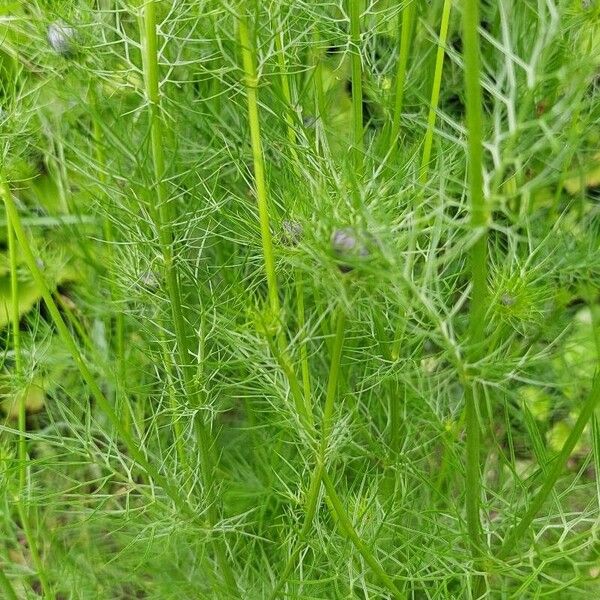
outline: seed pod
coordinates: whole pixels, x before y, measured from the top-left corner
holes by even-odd
[[[333,231],[331,238],[331,244],[334,254],[341,259],[351,259],[364,258],[369,255],[369,251],[366,245],[362,242],[354,229],[350,228],[344,228]],[[354,267],[343,263],[339,265],[340,270],[345,273],[350,272]]]
[[[296,221],[288,220],[284,220],[282,223],[281,240],[284,245],[289,246],[297,246],[300,241],[301,241],[303,233],[303,228],[302,224]]]
[[[504,292],[501,296],[500,300],[501,304],[507,307],[514,306],[516,303],[516,299],[512,295],[507,292]]]
[[[73,56],[74,52],[74,45],[77,35],[76,29],[59,20],[52,23],[48,26],[47,35],[48,42],[52,49],[58,54],[67,58]]]

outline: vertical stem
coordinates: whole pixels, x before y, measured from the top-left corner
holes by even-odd
[[[299,269],[296,273],[296,288],[297,310],[297,316],[301,339],[300,342],[300,351],[303,389],[305,402],[308,411],[312,414],[312,397],[310,375],[310,371],[308,359],[307,342],[304,329],[306,325],[305,318],[304,289],[304,281],[302,272]]]
[[[290,82],[285,57],[285,52],[283,32],[280,22],[279,16],[274,16],[275,39],[275,43],[280,74],[281,90],[286,106],[284,117],[286,124],[287,137],[290,144],[290,151],[293,159],[296,163],[298,159],[297,153],[295,148],[297,140],[296,132],[294,126],[294,107]]]
[[[27,484],[27,472],[29,460],[27,450],[26,423],[26,407],[27,389],[18,389],[18,428],[19,432],[18,449],[19,497],[17,501],[17,507],[31,556],[45,596],[52,598],[53,594],[43,562],[38,551],[37,536],[33,533],[25,499],[25,492]],[[22,378],[24,374],[23,365],[21,339],[19,324],[19,308],[18,269],[16,240],[11,218],[7,211],[7,231],[10,271],[11,305],[11,320],[15,361],[14,374],[19,386],[23,384]],[[10,193],[3,179],[0,180],[1,192],[3,196]]]
[[[207,515],[211,528],[218,522],[221,501],[215,480],[216,460],[214,453],[214,441],[202,410],[204,399],[196,380],[194,370],[190,362],[191,356],[185,319],[183,313],[179,274],[174,261],[172,218],[168,194],[164,181],[165,167],[163,148],[163,133],[160,106],[158,51],[156,12],[156,0],[150,0],[144,5],[142,14],[143,44],[143,70],[151,128],[151,146],[158,210],[151,206],[159,234],[159,239],[163,261],[163,272],[167,285],[176,338],[178,355],[182,370],[184,388],[189,399],[197,410],[195,419],[200,455],[200,465],[207,502]],[[225,546],[221,538],[212,540],[219,565],[228,588],[232,594],[240,594],[227,557]]]
[[[125,365],[125,322],[123,310],[116,310],[114,317],[115,348],[117,364],[117,383],[115,393],[115,402],[118,406],[126,427],[130,428],[131,408],[127,402],[123,401],[123,395],[120,386],[126,380]],[[94,145],[96,160],[98,164],[97,176],[102,188],[106,186],[106,178],[104,172],[106,165],[106,159],[102,144],[102,132],[98,114],[95,114],[93,123]],[[104,238],[108,248],[108,263],[114,266],[114,252],[113,245],[115,238],[112,223],[109,218],[105,218],[103,225]],[[119,295],[115,279],[110,276],[110,294],[113,302],[118,301]],[[94,92],[93,102],[97,113],[98,107],[97,96]],[[112,319],[108,317],[108,325],[111,330]],[[103,188],[102,193],[106,193]]]
[[[469,186],[471,209],[471,229],[477,238],[472,247],[470,260],[472,291],[469,320],[469,330],[470,358],[472,362],[476,361],[480,353],[484,335],[487,294],[487,241],[488,211],[485,203],[483,189],[483,121],[481,83],[480,47],[478,34],[479,18],[479,0],[464,0],[463,11],[463,30],[465,85],[466,93],[466,116],[468,135],[468,156]],[[482,550],[481,545],[480,501],[481,490],[480,451],[480,430],[477,406],[477,391],[474,384],[466,386],[465,395],[466,438],[466,501],[467,521],[472,554],[477,567]]]
[[[302,177],[299,166],[299,157],[296,151],[297,136],[294,127],[294,106],[292,96],[292,89],[289,78],[285,55],[283,33],[278,16],[274,19],[275,27],[275,39],[280,76],[282,94],[286,105],[285,115],[286,127],[293,167],[298,177]],[[305,410],[307,416],[312,414],[310,375],[305,337],[303,332],[305,324],[304,301],[304,288],[303,275],[300,269],[295,271],[297,313],[298,323],[301,334],[300,351]],[[260,142],[260,130],[258,136]],[[282,357],[286,354],[284,350]]]
[[[444,0],[442,16],[441,20],[434,75],[427,124],[426,134],[424,140],[424,144],[419,176],[419,180],[422,185],[426,183],[428,175],[433,139],[434,129],[439,101],[445,53],[445,49],[449,25],[452,4],[452,0]]]
[[[400,45],[396,76],[396,85],[394,102],[393,119],[390,133],[389,146],[390,150],[394,149],[399,135],[401,121],[408,63],[416,14],[416,4],[417,0],[405,0],[399,15],[400,39]]]
[[[319,457],[319,462],[324,463],[327,449],[332,428],[332,420],[338,384],[341,368],[341,359],[345,335],[346,315],[343,307],[339,307],[337,312],[335,334],[332,351],[329,374],[323,411],[321,431],[321,439]]]
[[[246,14],[242,8],[239,17],[239,33],[242,51],[247,97],[249,123],[255,175],[255,181],[262,241],[264,261],[271,309],[273,317],[279,326],[280,307],[270,224],[268,200],[258,109],[258,102],[257,93],[258,79],[256,70],[254,49],[250,37]]]
[[[319,30],[316,26],[313,33],[313,50],[311,58],[314,72],[315,105],[317,120],[324,126],[326,122],[326,108],[325,93],[323,81],[323,77],[322,54],[323,50]]]
[[[335,331],[331,352],[331,359],[321,426],[321,438],[317,452],[315,468],[312,474],[306,501],[304,523],[299,535],[298,543],[289,558],[283,572],[270,596],[270,600],[277,597],[293,569],[301,548],[300,544],[305,541],[307,535],[312,527],[312,523],[317,510],[321,484],[325,482],[325,490],[334,516],[344,532],[381,582],[385,585],[395,598],[400,598],[401,594],[391,579],[387,575],[370,549],[362,540],[354,528],[345,508],[338,496],[325,468],[327,450],[329,446],[335,402],[341,368],[341,360],[345,337],[346,317],[343,307],[338,307],[336,316]]]
[[[1,181],[0,190],[6,209],[7,219],[11,222],[16,239],[21,249],[23,258],[42,297],[62,342],[74,361],[84,381],[88,387],[99,408],[105,415],[117,432],[126,447],[129,454],[138,466],[150,476],[164,491],[182,513],[191,516],[195,516],[190,510],[187,500],[174,485],[172,485],[146,457],[140,448],[139,444],[124,427],[119,417],[95,380],[77,344],[65,322],[37,263],[10,191],[5,183]]]
[[[18,598],[14,588],[10,580],[6,575],[2,567],[0,565],[0,587],[6,595],[7,600],[18,600]]]
[[[16,242],[12,223],[7,214],[7,235],[10,267],[11,315],[13,346],[15,361],[15,378],[19,385],[23,383],[19,380],[23,374],[23,364],[21,350],[21,338],[19,326],[20,321],[18,295],[18,271]],[[25,403],[26,395],[22,389],[19,393],[18,410],[18,428],[20,432],[18,446],[19,476],[20,487],[22,490],[26,482],[27,440],[26,435],[26,408]],[[9,193],[2,181],[2,195]]]
[[[353,124],[353,162],[356,175],[359,179],[363,172],[364,135],[363,112],[362,106],[363,102],[362,72],[361,49],[361,40],[360,21],[362,0],[348,0],[349,4],[350,30],[351,54],[352,90]]]
[[[339,307],[337,313],[336,330],[332,350],[325,402],[321,424],[321,437],[316,459],[316,463],[311,478],[305,504],[304,522],[299,535],[298,545],[292,553],[276,586],[270,597],[275,599],[295,565],[295,561],[300,551],[300,545],[305,539],[312,527],[312,523],[316,513],[324,469],[326,452],[329,444],[329,434],[331,427],[331,419],[333,412],[341,366],[341,358],[345,334],[345,324],[346,318],[343,308]]]
[[[313,423],[312,414],[309,406],[306,402],[286,348],[287,344],[281,320],[279,294],[275,265],[273,244],[270,225],[269,205],[262,145],[258,104],[258,80],[254,45],[251,40],[246,13],[242,8],[238,18],[238,27],[241,46],[247,97],[249,123],[260,226],[263,255],[267,281],[271,317],[277,326],[277,347],[272,349],[288,380],[297,412],[303,424],[310,429]]]
[[[400,407],[399,394],[396,394],[397,388],[391,385],[387,387],[389,395],[390,427],[391,429],[390,436],[390,446],[392,450],[396,455],[399,454],[400,448],[400,430],[401,420]]]

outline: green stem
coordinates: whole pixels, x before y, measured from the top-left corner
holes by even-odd
[[[363,172],[364,136],[363,113],[363,95],[362,76],[361,43],[360,21],[362,0],[348,0],[349,4],[350,30],[351,55],[352,96],[353,128],[353,160],[356,176],[360,178]]]
[[[480,47],[478,34],[479,18],[479,0],[465,0],[463,7],[464,70],[466,97],[466,115],[468,138],[469,187],[471,208],[471,228],[476,238],[471,250],[470,260],[472,289],[469,319],[470,362],[476,362],[481,352],[481,346],[484,339],[485,317],[487,305],[487,242],[488,210],[486,206],[483,191],[483,126],[480,53]],[[481,475],[480,466],[480,430],[476,400],[478,395],[473,382],[465,387],[466,455],[466,500],[467,522],[472,554],[477,567],[482,549],[480,514]]]
[[[428,117],[426,134],[424,140],[424,144],[419,176],[419,180],[422,185],[426,183],[429,171],[434,131],[440,95],[446,44],[452,5],[452,0],[444,0],[442,16],[440,27],[434,75]]]
[[[405,0],[399,16],[399,22],[401,21],[400,32],[400,45],[396,77],[396,84],[393,117],[389,141],[389,145],[390,151],[394,149],[399,136],[403,106],[404,95],[406,83],[407,67],[410,53],[412,38],[416,15],[416,4],[417,0]]]
[[[294,126],[294,115],[292,93],[289,78],[285,55],[284,40],[284,33],[279,21],[279,14],[274,18],[275,38],[275,43],[278,63],[280,74],[281,91],[286,105],[284,116],[288,140],[290,143],[290,152],[296,166],[298,157],[295,147],[297,142],[296,132]]]
[[[255,62],[255,52],[251,40],[245,11],[241,10],[238,21],[247,96],[248,112],[255,179],[264,261],[271,309],[273,317],[279,327],[280,308],[269,214],[269,207],[259,120],[258,103],[258,80]]]
[[[160,102],[157,29],[156,16],[156,0],[151,0],[144,5],[141,19],[144,79],[151,127],[151,148],[154,171],[156,197],[158,204],[158,210],[151,204],[150,208],[158,229],[160,246],[163,259],[163,272],[167,286],[177,345],[177,351],[182,370],[184,390],[196,410],[195,424],[200,452],[200,465],[207,502],[207,516],[212,529],[218,521],[221,501],[215,480],[216,460],[214,453],[214,442],[203,412],[204,399],[195,377],[194,369],[190,362],[191,356],[185,318],[183,314],[182,299],[178,270],[176,266],[173,246],[172,213],[167,190],[164,182],[165,164],[163,149],[163,133]],[[219,539],[212,540],[219,565],[228,588],[232,594],[240,594],[228,560],[223,540]]]
[[[341,362],[343,346],[345,337],[346,315],[343,307],[339,307],[337,311],[335,334],[332,348],[330,368],[329,373],[322,419],[321,432],[321,438],[318,462],[324,465],[327,449],[329,444],[332,427],[332,421],[339,378],[341,370]]]
[[[61,314],[36,260],[8,186],[2,181],[1,190],[6,210],[7,217],[11,222],[25,262],[38,288],[62,342],[74,361],[91,394],[99,408],[106,416],[126,447],[129,454],[137,465],[162,488],[181,513],[195,520],[196,514],[189,506],[184,495],[180,493],[178,487],[172,485],[146,457],[140,449],[139,444],[124,427],[119,417],[97,383]]]
[[[341,358],[345,334],[345,325],[346,317],[343,308],[338,308],[336,331],[332,350],[328,382],[321,426],[321,440],[317,454],[315,467],[313,471],[306,499],[306,505],[303,526],[296,547],[292,553],[270,598],[275,598],[279,593],[287,578],[294,568],[295,562],[301,547],[312,527],[312,523],[316,512],[324,469],[326,452],[329,442],[329,434],[336,395],[341,365]]]
[[[28,512],[26,507],[24,493],[27,486],[27,471],[29,463],[27,438],[26,433],[26,407],[27,389],[18,390],[18,464],[20,496],[17,501],[17,508],[32,559],[40,581],[44,595],[49,598],[54,597],[44,565],[39,553],[36,537],[32,530]],[[23,384],[22,378],[24,374],[20,329],[18,272],[17,249],[14,229],[11,217],[7,212],[7,231],[10,271],[12,336],[15,361],[14,374],[19,386]],[[6,196],[10,192],[5,182],[1,179],[0,183],[2,196]]]
[[[0,587],[6,595],[7,600],[19,600],[15,590],[10,580],[6,575],[3,568],[0,565]]]
[[[589,421],[600,403],[600,376],[596,375],[592,389],[588,398],[582,408],[578,418],[566,441],[558,455],[554,460],[552,465],[547,471],[544,482],[532,501],[527,511],[520,521],[509,530],[500,549],[495,555],[500,559],[505,559],[515,550],[517,545],[530,526],[546,500],[552,491],[558,479],[564,470],[568,460]]]
[[[296,290],[297,312],[298,325],[301,337],[300,342],[300,351],[302,378],[303,385],[304,399],[307,411],[312,414],[312,396],[310,374],[310,368],[308,360],[307,340],[305,330],[306,323],[305,318],[304,287],[304,281],[302,272],[297,269],[296,276]]]
[[[21,349],[21,338],[19,326],[20,317],[19,310],[18,271],[16,242],[11,219],[7,216],[7,234],[10,268],[11,307],[12,333],[15,362],[15,372],[16,380],[21,384],[20,378],[23,374],[23,365]],[[26,395],[23,391],[19,393],[18,412],[18,426],[20,433],[18,445],[19,471],[19,478],[21,489],[25,485],[26,475],[27,447],[27,439],[25,430],[26,408],[25,403]],[[2,181],[2,195],[9,193]]]
[[[311,54],[311,58],[314,75],[315,105],[316,115],[321,126],[324,127],[327,121],[326,114],[326,106],[325,93],[323,79],[323,72],[322,57],[323,49],[319,31],[316,26],[313,33],[313,50]]]
[[[113,317],[108,319],[109,330],[112,330],[111,324],[114,318],[115,351],[117,358],[117,384],[115,388],[115,401],[120,407],[120,412],[125,423],[128,428],[131,414],[131,410],[127,402],[125,402],[124,395],[120,394],[119,385],[126,380],[125,361],[125,326],[124,311],[117,309]],[[105,194],[106,180],[105,173],[106,159],[102,143],[102,129],[100,125],[100,117],[97,113],[98,109],[97,95],[95,93],[92,99],[95,110],[93,125],[94,147],[98,167],[97,176],[102,188],[102,193]],[[112,267],[115,263],[113,246],[115,239],[114,229],[110,218],[105,218],[103,224],[104,239],[107,245],[107,261]],[[109,285],[112,302],[118,302],[120,296],[116,283],[116,278],[110,276]]]
[[[400,434],[402,421],[401,416],[399,394],[393,392],[397,390],[396,386],[386,386],[388,390],[389,394],[390,427],[391,428],[390,435],[390,446],[394,454],[398,455],[400,451],[401,441]]]
[[[292,89],[289,78],[285,55],[283,35],[283,30],[280,26],[278,17],[275,21],[275,38],[279,69],[282,94],[286,105],[285,116],[286,126],[293,166],[297,176],[302,177],[299,168],[299,159],[296,149],[297,138],[294,126],[294,114],[292,94]],[[298,322],[302,338],[300,344],[301,364],[305,407],[300,414],[304,415],[304,419],[312,425],[312,410],[311,397],[310,374],[307,355],[306,342],[303,331],[305,323],[304,306],[304,288],[302,271],[298,269],[295,273],[297,310]],[[289,381],[294,391],[293,382],[296,378],[293,368],[288,368],[293,378]],[[286,360],[286,353],[283,348],[284,344],[280,344],[282,359]],[[250,64],[251,68],[255,64],[253,59]],[[260,128],[257,136],[260,142]],[[262,186],[266,189],[266,183]],[[245,75],[248,76],[248,70]]]
[[[337,311],[334,338],[331,351],[331,360],[321,426],[321,438],[317,454],[315,467],[311,479],[306,499],[305,518],[298,539],[297,544],[287,562],[283,572],[270,596],[271,600],[277,597],[285,584],[288,577],[293,570],[302,545],[311,529],[313,520],[317,510],[321,483],[325,483],[325,489],[331,509],[343,531],[354,545],[365,561],[394,597],[399,598],[401,595],[393,582],[385,572],[369,548],[357,534],[343,504],[339,498],[325,468],[326,456],[329,445],[338,385],[341,369],[341,360],[345,336],[346,314],[341,306]]]
[[[330,502],[333,510],[338,519],[341,528],[357,549],[365,561],[384,586],[389,590],[394,598],[403,598],[406,596],[400,592],[392,580],[385,571],[366,543],[360,538],[353,525],[342,502],[336,492],[333,483],[325,470],[322,475],[323,482]]]
[[[238,25],[244,69],[245,83],[247,94],[248,114],[259,216],[263,254],[268,289],[271,317],[277,326],[277,348],[271,347],[288,380],[297,412],[304,426],[310,431],[313,424],[312,418],[288,354],[286,338],[281,321],[279,295],[275,265],[273,244],[270,226],[269,205],[259,119],[256,62],[255,50],[251,40],[246,14],[242,9],[238,18]]]

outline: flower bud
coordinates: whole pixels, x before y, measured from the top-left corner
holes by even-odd
[[[74,51],[73,45],[76,39],[77,35],[76,29],[59,20],[52,23],[48,26],[47,35],[48,42],[52,49],[58,54],[64,57],[69,57],[73,55]]]
[[[331,244],[334,254],[341,259],[354,259],[367,257],[370,253],[366,245],[362,242],[354,229],[350,228],[342,228],[334,231],[331,237]],[[350,265],[341,263],[339,266],[340,270],[345,273],[350,271],[354,268]]]

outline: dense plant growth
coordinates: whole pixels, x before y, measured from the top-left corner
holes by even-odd
[[[404,598],[596,598],[600,595],[598,367],[600,352],[600,4],[593,0],[331,0],[182,0],[6,1],[0,7],[0,428],[0,589],[3,598]]]

